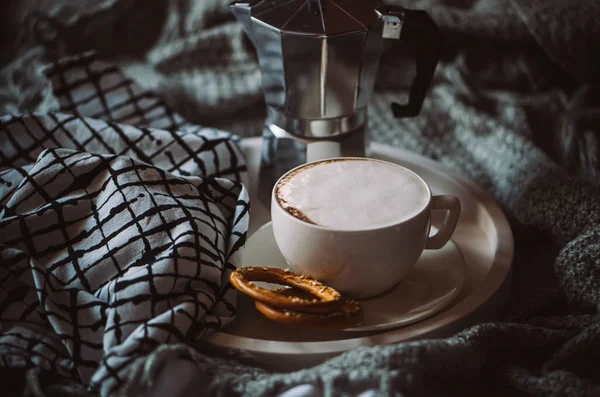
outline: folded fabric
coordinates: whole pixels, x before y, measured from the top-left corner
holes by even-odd
[[[249,194],[241,183],[246,165],[236,138],[228,133],[187,124],[154,96],[140,91],[113,66],[97,60],[92,52],[59,61],[46,72],[55,82],[54,90],[61,103],[61,113],[38,115],[17,115],[0,117],[0,352],[0,366],[7,368],[37,367],[74,379],[107,395],[125,380],[129,363],[165,343],[193,343],[208,332],[226,325],[234,316],[236,294],[227,281],[230,273],[237,266],[248,227]]]

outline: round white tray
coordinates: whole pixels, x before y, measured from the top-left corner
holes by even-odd
[[[456,173],[429,159],[394,147],[372,143],[369,156],[403,165],[420,174],[430,185],[434,193],[449,193],[459,197],[462,205],[462,213],[452,240],[456,243],[464,257],[466,266],[466,280],[460,295],[444,310],[420,322],[396,329],[362,334],[335,332],[307,331],[293,327],[270,327],[268,322],[257,316],[240,316],[231,324],[220,331],[209,336],[203,344],[222,352],[239,353],[259,366],[280,371],[290,371],[314,365],[334,356],[358,347],[388,344],[417,339],[434,338],[448,336],[472,324],[494,319],[506,302],[510,281],[510,273],[513,256],[513,236],[506,218],[497,204],[481,189]],[[257,200],[256,179],[260,162],[261,138],[251,138],[243,140],[248,162],[252,211],[250,235],[269,220],[269,211]],[[251,303],[240,297],[237,311],[251,310]]]

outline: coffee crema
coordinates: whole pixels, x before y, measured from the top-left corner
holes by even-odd
[[[401,167],[378,160],[350,158],[327,160],[309,164],[293,171],[280,180],[276,188],[276,198],[280,206],[293,216],[303,221],[324,227],[340,230],[359,230],[387,226],[410,218],[422,211],[429,201],[430,197],[429,189],[417,175]]]

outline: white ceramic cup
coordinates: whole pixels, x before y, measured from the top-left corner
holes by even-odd
[[[276,183],[272,192],[271,203],[272,225],[276,243],[291,269],[304,275],[315,278],[349,296],[358,299],[369,298],[383,293],[393,287],[408,273],[418,260],[424,249],[438,249],[443,247],[450,239],[458,222],[460,213],[460,201],[455,195],[432,195],[429,187],[423,179],[412,171],[399,165],[388,163],[416,176],[426,187],[425,191],[429,195],[427,205],[413,217],[386,226],[359,230],[339,230],[320,226],[300,220],[289,213],[279,203],[276,196],[277,186],[287,175],[311,163],[294,168],[282,176]],[[446,214],[443,222],[436,234],[430,236],[431,210],[445,210]]]

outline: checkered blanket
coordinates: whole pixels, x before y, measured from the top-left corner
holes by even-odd
[[[0,367],[36,367],[78,379],[107,393],[123,383],[123,374],[129,363],[163,343],[185,342],[189,344],[232,320],[235,310],[235,291],[228,285],[228,276],[239,262],[240,250],[245,240],[249,217],[248,194],[241,182],[246,165],[237,139],[228,133],[188,124],[154,95],[140,90],[114,66],[98,60],[92,52],[59,60],[46,70],[60,104],[59,112],[47,114],[25,114],[0,117],[0,337]]]

